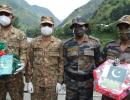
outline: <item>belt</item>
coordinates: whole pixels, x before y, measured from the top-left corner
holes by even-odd
[[[83,82],[84,81],[93,79],[93,75],[92,74],[82,75],[77,74],[73,73],[67,71],[66,73],[65,71],[66,75],[67,76],[72,79],[78,81]]]

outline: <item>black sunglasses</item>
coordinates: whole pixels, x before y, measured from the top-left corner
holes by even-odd
[[[0,16],[5,15],[5,16],[9,16],[13,14],[11,14],[6,12],[0,12]]]
[[[130,26],[130,25],[123,23],[125,24],[119,24],[118,27],[120,30],[125,29],[123,28],[128,29]]]
[[[88,25],[89,24],[80,24],[82,25],[78,24],[74,24],[73,27],[73,28],[77,28],[81,27],[79,28],[86,27],[87,29]]]
[[[48,23],[42,23],[41,26],[44,26],[53,27],[53,25]]]

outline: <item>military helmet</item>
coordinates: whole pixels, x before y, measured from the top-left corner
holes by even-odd
[[[130,15],[125,15],[123,16],[118,20],[117,27],[121,24],[125,23],[126,24],[130,25]]]
[[[54,25],[54,21],[52,17],[48,16],[42,16],[41,19],[41,24],[48,23]]]
[[[12,11],[12,8],[10,6],[6,5],[0,5],[0,12],[5,12],[10,14],[14,13]]]
[[[72,30],[73,28],[75,25],[75,24],[84,25],[88,26],[89,25],[83,17],[79,16],[78,16],[72,19],[72,25],[70,27]]]

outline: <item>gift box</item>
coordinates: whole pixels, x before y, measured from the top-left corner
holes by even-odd
[[[118,62],[118,63],[113,60],[108,59],[107,61],[106,61],[93,71],[93,74],[95,83],[95,87],[96,91],[101,93],[112,98],[116,100],[121,100],[127,96],[130,88],[130,64],[126,63],[122,63],[122,64]]]
[[[0,76],[7,75],[13,75],[11,74],[15,73],[16,70],[22,66],[18,66],[21,64],[19,57],[14,54],[6,54],[2,56],[0,56]]]

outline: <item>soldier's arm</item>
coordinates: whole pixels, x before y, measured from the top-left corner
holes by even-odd
[[[102,54],[102,49],[99,41],[98,44],[97,44],[95,49],[94,52],[95,64],[97,68],[103,61]]]
[[[59,61],[59,66],[58,71],[59,69],[58,73],[59,71],[58,76],[58,83],[63,83],[63,75],[64,71],[63,62],[63,43],[61,41],[60,48],[60,54],[59,59],[58,63]]]
[[[63,45],[63,54],[64,66],[64,76],[63,79],[65,84],[66,82],[66,70],[68,70],[68,63],[66,55],[67,57],[67,50],[65,45]]]
[[[28,56],[27,65],[25,69],[25,78],[27,83],[31,82],[32,81],[33,67],[33,43],[30,43],[29,45],[28,52]]]
[[[104,47],[102,51],[102,54],[103,62],[106,61],[107,54],[107,50],[109,47],[108,42]]]
[[[20,55],[20,59],[25,65],[26,66],[27,65],[28,55],[28,46],[27,39],[25,33],[21,32],[20,33],[19,37],[20,41],[20,45],[19,43],[20,47],[19,54]]]
[[[24,34],[21,30],[19,33],[20,35],[19,36],[20,42],[19,46],[20,44],[19,56],[20,54],[20,60],[23,61],[21,62],[25,64],[25,71],[24,69],[25,78],[27,78],[27,73],[28,73],[27,69],[29,68],[29,62],[28,64],[29,60],[29,42],[28,44],[27,39],[25,33]]]

